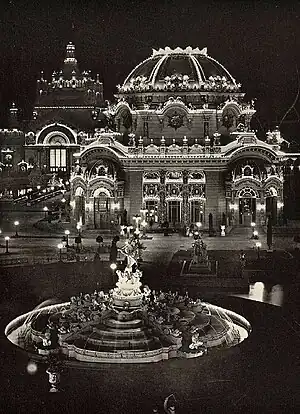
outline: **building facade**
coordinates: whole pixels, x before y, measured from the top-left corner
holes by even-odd
[[[297,188],[300,176],[300,154],[288,152],[279,130],[268,132],[264,141],[258,139],[250,124],[255,111],[253,102],[245,103],[241,86],[221,64],[207,54],[207,49],[182,48],[153,50],[152,56],[136,66],[118,88],[115,103],[103,103],[103,86],[98,77],[92,78],[90,72],[79,72],[74,47],[71,43],[67,45],[63,69],[58,73],[54,72],[51,81],[44,80],[43,72],[37,83],[37,95],[32,119],[25,131],[19,130],[16,120],[16,107],[11,108],[12,129],[1,131],[1,166],[3,178],[10,171],[21,169],[29,175],[38,169],[47,177],[58,173],[70,181],[70,203],[73,223],[81,222],[84,227],[101,229],[142,220],[151,223],[168,223],[177,227],[201,222],[204,228],[218,228],[222,224],[233,226],[249,226],[252,221],[264,225],[268,216],[272,217],[274,223],[282,223],[288,219],[300,218],[300,211]],[[6,166],[10,155],[10,167]]]

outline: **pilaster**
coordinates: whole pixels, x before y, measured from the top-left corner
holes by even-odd
[[[226,215],[226,204],[225,191],[223,183],[223,175],[222,171],[206,171],[206,204],[205,213],[206,217],[205,222],[209,224],[209,214],[211,213],[213,217],[213,227],[218,231],[222,221],[222,214],[225,213]]]
[[[142,207],[142,200],[143,192],[142,194],[143,175],[143,171],[128,171],[128,183],[130,191],[128,195],[125,199],[125,209],[129,212],[128,218],[131,223],[133,223],[133,216],[140,215],[140,210]],[[128,208],[126,208],[127,203]]]

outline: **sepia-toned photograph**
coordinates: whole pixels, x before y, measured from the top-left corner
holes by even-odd
[[[1,359],[0,404],[2,413],[51,414],[106,414],[295,413],[300,411],[300,92],[300,3],[273,1],[111,0],[61,1],[9,0],[0,4],[0,351]]]

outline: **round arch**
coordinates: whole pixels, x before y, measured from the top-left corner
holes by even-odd
[[[273,186],[268,187],[265,191],[266,198],[267,197],[277,197],[278,195],[278,190]]]
[[[238,189],[237,196],[239,198],[259,198],[257,191],[250,187],[244,187],[239,190]]]
[[[46,125],[42,130],[37,133],[36,138],[36,143],[39,144],[49,145],[49,139],[50,141],[53,136],[60,136],[64,138],[67,144],[68,145],[73,144],[77,144],[77,135],[75,131],[73,129],[66,125],[58,123],[54,123],[52,124]]]
[[[112,197],[111,193],[110,192],[107,188],[103,187],[99,187],[101,188],[97,188],[93,191],[92,196],[92,197],[96,198],[100,196],[102,194],[103,194],[107,197]]]
[[[78,186],[75,191],[75,192],[74,196],[77,197],[81,197],[85,195],[85,192],[83,188],[79,186]]]
[[[268,148],[257,146],[250,147],[246,146],[241,148],[240,147],[233,151],[227,156],[230,156],[230,164],[239,160],[240,159],[244,158],[251,159],[260,159],[264,161],[266,161],[271,164],[273,164],[277,157],[276,153],[271,150]],[[226,153],[223,155],[227,155]]]
[[[239,221],[239,225],[246,227],[250,227],[251,223],[256,221],[256,214],[257,202],[259,195],[257,191],[253,188],[249,186],[244,186],[236,192],[236,196],[238,199]]]

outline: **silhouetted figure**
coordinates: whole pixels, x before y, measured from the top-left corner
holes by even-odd
[[[119,236],[115,236],[112,240],[112,242],[110,251],[110,255],[109,257],[110,263],[116,263],[117,259],[117,243],[120,239],[120,237]]]
[[[123,220],[122,224],[126,226],[127,226],[128,222],[127,224],[127,211],[128,210],[124,209],[123,214],[123,218],[122,222]]]

